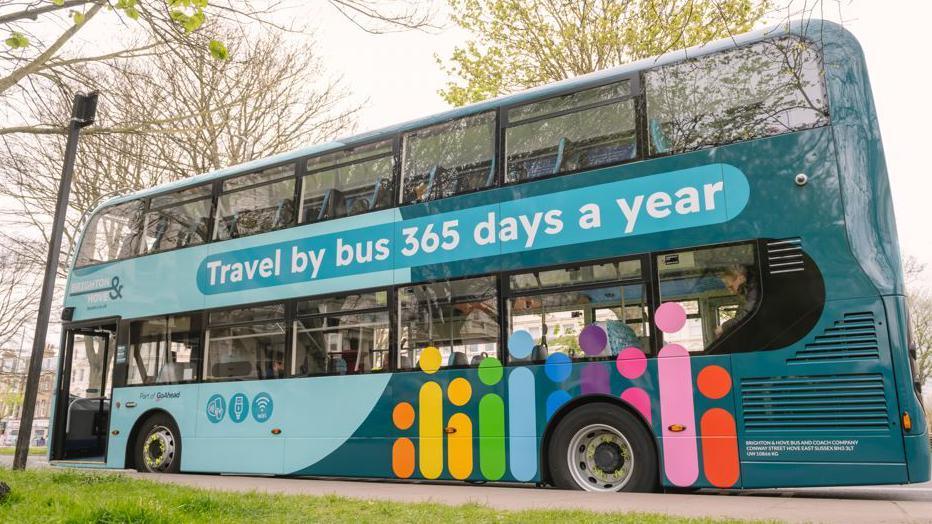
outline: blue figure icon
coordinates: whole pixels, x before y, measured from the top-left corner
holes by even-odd
[[[241,423],[246,419],[249,411],[249,401],[245,394],[241,393],[235,393],[230,399],[230,419],[236,423]]]
[[[258,422],[262,423],[267,421],[271,417],[273,410],[273,402],[271,396],[264,392],[263,392],[256,395],[252,404],[252,408],[253,418]]]
[[[224,417],[226,410],[226,403],[223,397],[218,394],[213,394],[208,401],[206,411],[208,419],[211,423],[219,423]]]

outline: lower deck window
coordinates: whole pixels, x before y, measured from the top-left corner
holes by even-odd
[[[206,380],[258,379],[283,378],[285,374],[286,325],[284,321],[284,306],[277,306],[270,308],[248,308],[211,313],[211,323],[207,335],[207,346],[204,375]],[[215,325],[214,322],[232,319],[247,319],[251,317],[259,321],[245,321],[231,325]],[[263,318],[277,313],[278,318]]]
[[[292,367],[294,375],[345,374],[355,374],[387,370],[390,342],[387,291],[379,291],[372,293],[360,293],[299,302],[297,309],[299,317],[294,323],[294,349]]]
[[[647,293],[645,284],[635,281],[640,279],[640,259],[513,275],[510,282],[514,294],[509,300],[510,332],[527,331],[535,341],[531,354],[524,358],[512,358],[512,361],[542,361],[554,353],[563,353],[574,359],[613,357],[626,347],[635,347],[650,352]],[[580,344],[580,336],[589,325],[596,325],[606,333],[607,343],[602,347],[596,348]]]
[[[199,316],[171,316],[133,322],[130,328],[130,350],[127,380],[127,385],[176,383],[196,380],[197,365],[200,355],[199,345],[200,335]]]
[[[419,285],[400,288],[398,292],[399,314],[399,353],[398,370],[416,369],[423,350],[429,347],[436,347],[441,355],[441,367],[476,367],[485,358],[498,356],[499,332],[497,297],[497,281],[495,277],[476,278]]]

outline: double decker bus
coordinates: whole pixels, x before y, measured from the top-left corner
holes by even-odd
[[[885,163],[863,55],[854,37],[832,22],[812,21],[757,32],[568,80],[332,143],[310,147],[110,200],[96,210],[82,235],[67,285],[62,348],[50,457],[57,464],[150,471],[522,482],[596,491],[647,491],[662,488],[739,488],[924,482],[930,477],[929,442],[911,357],[901,265]]]

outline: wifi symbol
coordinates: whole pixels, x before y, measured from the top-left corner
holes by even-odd
[[[271,396],[264,392],[255,395],[252,405],[252,413],[253,417],[256,421],[261,423],[267,421],[272,415],[274,405]]]

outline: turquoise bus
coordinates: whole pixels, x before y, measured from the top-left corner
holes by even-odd
[[[96,210],[83,231],[67,284],[61,357],[50,459],[56,464],[151,471],[533,483],[596,491],[914,483],[930,479],[929,443],[912,357],[901,266],[883,150],[863,56],[855,38],[834,23],[811,21],[762,31],[506,96],[405,124],[232,167],[108,201]]]

